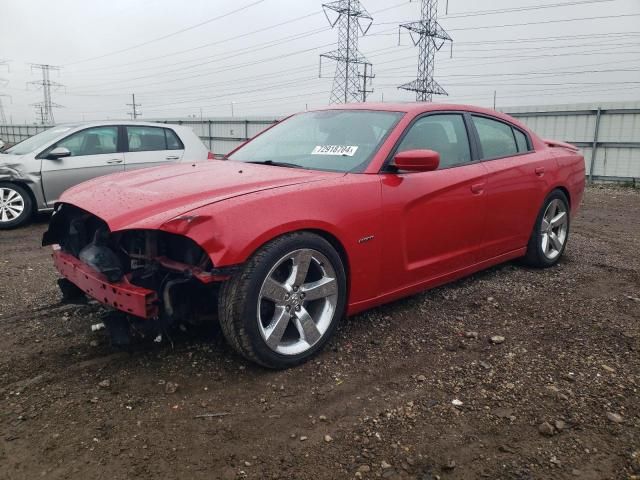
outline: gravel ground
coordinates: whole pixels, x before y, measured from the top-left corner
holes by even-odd
[[[580,217],[574,220],[567,254],[556,268],[540,271],[509,263],[449,285],[347,319],[328,348],[309,364],[280,373],[259,368],[234,355],[215,332],[183,334],[172,345],[140,343],[129,353],[113,351],[104,332],[92,333],[89,328],[105,312],[98,305],[61,306],[48,250],[38,247],[46,217],[28,228],[0,233],[3,280],[0,286],[0,479],[66,478],[311,479],[362,478],[467,479],[640,479],[640,192],[609,187],[588,189]]]

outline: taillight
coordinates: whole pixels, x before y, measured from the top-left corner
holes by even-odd
[[[215,158],[214,154],[212,153],[214,152],[208,152],[207,159],[208,160],[214,160]]]

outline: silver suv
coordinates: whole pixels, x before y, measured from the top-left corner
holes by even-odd
[[[14,228],[27,222],[35,212],[44,212],[52,210],[63,191],[81,182],[103,175],[178,162],[200,162],[212,157],[202,142],[191,129],[182,126],[137,122],[103,122],[93,123],[58,125],[27,139],[0,153],[0,229]]]

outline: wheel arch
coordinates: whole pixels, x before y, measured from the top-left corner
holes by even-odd
[[[327,241],[336,251],[341,258],[347,280],[347,285],[349,282],[349,274],[350,268],[349,255],[343,243],[334,232],[332,232],[325,228],[315,226],[313,227],[301,227],[285,229],[264,237],[260,237],[259,244],[252,245],[251,251],[245,255],[245,261],[254,255],[254,254],[268,243],[289,234],[308,232],[317,235]]]
[[[545,203],[547,199],[553,192],[558,191],[562,192],[565,196],[569,203],[568,207],[571,212],[571,197],[568,189],[562,184],[556,184],[551,187],[543,198],[541,208]],[[536,217],[532,220],[531,225],[531,230],[532,234],[536,227],[536,222],[539,211],[536,213]]]
[[[347,279],[347,286],[349,283],[348,281],[350,277],[349,273],[350,269],[349,257],[347,252],[342,242],[333,234],[325,230],[311,228],[313,229],[304,229],[298,231],[307,231],[315,234],[323,238],[331,244],[338,254],[343,262],[343,266],[345,270],[345,274]]]
[[[34,215],[38,210],[38,201],[28,182],[23,181],[11,179],[12,180],[0,180],[0,183],[3,183],[16,185],[22,188],[26,191],[30,198],[31,202],[31,210],[30,215]]]
[[[322,225],[304,226],[295,224],[282,229],[287,226],[282,226],[276,230],[267,232],[257,238],[240,256],[244,259],[240,262],[233,263],[242,263],[247,260],[266,244],[283,236],[294,233],[307,232],[312,233],[319,236],[328,242],[336,251],[342,261],[347,281],[347,285],[349,285],[350,273],[351,267],[350,256],[345,246],[344,242],[340,240],[339,235]]]
[[[551,189],[549,193],[550,195],[553,191],[557,190],[562,192],[566,197],[569,203],[568,207],[571,208],[572,204],[571,196],[569,191],[565,186],[561,185],[558,185]]]

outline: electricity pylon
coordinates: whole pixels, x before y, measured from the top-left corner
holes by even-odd
[[[328,21],[332,28],[338,27],[338,49],[320,55],[320,73],[321,75],[322,58],[327,58],[336,61],[336,67],[330,99],[331,104],[349,103],[353,101],[357,102],[361,100],[363,94],[360,82],[359,65],[364,64],[371,65],[358,49],[358,42],[360,35],[365,35],[373,22],[373,18],[362,5],[359,0],[339,0],[329,3],[323,4],[323,9]]]
[[[419,56],[417,78],[397,88],[416,92],[416,101],[430,102],[433,95],[447,95],[447,92],[434,80],[435,60],[435,54],[443,45],[447,41],[453,40],[437,22],[437,0],[421,0],[421,20],[399,25],[399,36],[402,28],[408,30],[413,42],[419,49]]]
[[[54,125],[55,121],[53,111],[54,108],[61,108],[62,106],[57,104],[52,101],[51,92],[52,88],[57,89],[64,86],[50,80],[50,70],[60,70],[60,67],[43,64],[31,64],[32,69],[42,70],[42,80],[27,82],[32,85],[41,86],[43,91],[43,101],[32,104],[34,106],[42,124]]]

